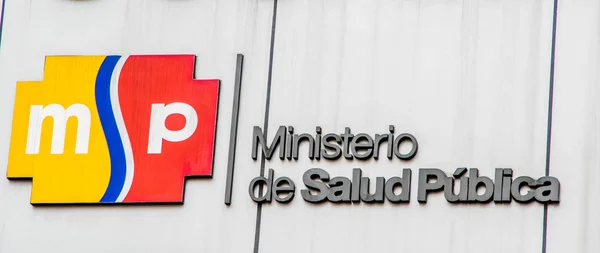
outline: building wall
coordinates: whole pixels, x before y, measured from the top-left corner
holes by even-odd
[[[31,181],[0,180],[0,252],[380,252],[549,252],[600,252],[600,206],[599,165],[600,103],[596,101],[599,94],[600,2],[589,0],[515,0],[505,1],[483,0],[130,0],[5,0],[0,46],[0,136],[0,164],[7,164],[16,81],[42,80],[45,55],[163,54],[196,53],[196,78],[219,78],[221,82],[213,178],[186,180],[184,205],[71,206],[31,206]],[[342,133],[347,126],[357,133],[387,133],[390,124],[400,133],[412,133],[419,141],[419,153],[413,160],[309,160],[305,149],[301,149],[298,161],[251,159],[253,126],[261,126],[271,140],[279,126],[294,126],[296,133],[313,133],[318,125],[326,132]],[[537,178],[548,174],[561,180],[560,204],[538,204],[449,204],[441,194],[431,195],[426,204],[417,203],[418,168],[440,168],[450,175],[458,167],[479,168],[481,175],[493,177],[495,168],[512,168],[516,176],[528,175]],[[404,168],[413,169],[411,199],[409,204],[355,204],[307,203],[301,199],[302,174],[310,168],[323,168],[333,176],[351,177],[353,168],[362,168],[364,177],[401,175]],[[272,167],[277,177],[289,176],[297,186],[295,199],[288,204],[277,203],[257,204],[250,199],[247,187],[251,180]],[[236,54],[244,54],[244,62],[232,205],[223,204],[232,115]]]

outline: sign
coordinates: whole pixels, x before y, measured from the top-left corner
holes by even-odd
[[[213,160],[219,87],[219,80],[194,80],[195,55],[141,55],[123,56],[111,55],[107,56],[47,56],[45,65],[43,81],[18,82],[16,93],[7,175],[9,179],[32,178],[31,204],[96,203],[182,203],[185,177],[211,177]]]
[[[262,129],[256,125],[253,130],[253,142],[252,159],[258,160],[258,150],[261,150],[265,159],[270,160],[278,149],[279,160],[297,160],[302,143],[308,143],[307,157],[312,160],[335,160],[343,158],[349,160],[356,159],[360,160],[385,158],[390,159],[410,160],[416,156],[419,146],[416,138],[410,133],[395,134],[395,127],[391,125],[387,133],[371,135],[364,133],[353,134],[350,128],[346,127],[344,133],[323,133],[320,126],[315,127],[315,134],[306,133],[296,134],[293,126],[280,126],[273,139],[269,144]],[[495,168],[494,179],[479,175],[479,169],[460,167],[450,176],[438,168],[420,168],[417,183],[417,202],[426,203],[429,195],[438,192],[442,193],[448,202],[453,204],[466,203],[509,203],[513,200],[520,203],[527,203],[535,201],[545,204],[560,202],[560,181],[554,177],[544,176],[537,179],[527,176],[520,176],[513,179],[513,168]],[[370,191],[371,179],[367,177],[362,177],[362,169],[352,168],[352,177],[332,176],[323,168],[310,168],[303,174],[302,181],[306,188],[299,191],[302,197],[308,203],[319,203],[327,201],[337,203],[383,203],[387,200],[392,203],[410,203],[412,169],[408,168],[403,169],[402,175],[389,178],[377,177],[373,180],[375,191]],[[251,199],[258,203],[270,203],[274,200],[280,203],[287,203],[293,200],[296,190],[296,184],[288,177],[275,178],[274,169],[269,169],[268,175],[254,178],[249,184],[248,191]],[[401,145],[409,144],[408,151],[402,152]]]
[[[191,55],[154,55],[120,56],[47,56],[43,82],[18,82],[14,113],[7,177],[11,179],[33,178],[31,204],[102,203],[182,203],[185,177],[212,177],[219,85],[219,80],[195,80],[193,76],[195,56]],[[306,170],[301,178],[305,188],[299,190],[302,199],[310,203],[332,202],[337,203],[410,203],[412,179],[416,178],[417,201],[424,204],[431,195],[443,195],[449,203],[520,203],[537,202],[545,204],[560,202],[560,182],[555,177],[545,176],[537,178],[521,176],[511,168],[493,168],[493,178],[481,176],[478,168],[459,167],[450,175],[438,168],[419,168],[417,176],[413,177],[412,169],[404,168],[401,175],[386,178],[382,177],[370,178],[362,176],[362,168],[352,168],[352,177],[330,175],[325,169],[314,167]],[[324,133],[320,126],[316,126],[314,133],[296,133],[293,126],[280,126],[270,143],[261,127],[253,127],[252,144],[252,160],[258,160],[260,151],[263,159],[298,160],[302,143],[306,143],[308,160],[357,160],[382,159],[407,161],[415,157],[419,149],[417,138],[410,133],[398,133],[394,125],[390,125],[386,132],[378,134],[353,133],[349,126],[341,133]],[[290,203],[296,194],[296,183],[288,177],[276,177],[273,169],[250,181],[247,188],[251,199],[258,203]],[[225,201],[228,206],[231,202],[235,149],[241,80],[241,55],[238,54]]]

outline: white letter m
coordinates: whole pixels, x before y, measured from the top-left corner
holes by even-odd
[[[51,147],[51,154],[63,154],[64,150],[64,145],[66,134],[66,124],[68,119],[73,116],[77,119],[77,132],[75,154],[85,154],[88,152],[91,118],[89,109],[86,105],[80,104],[74,104],[70,106],[65,110],[63,106],[58,104],[51,104],[45,107],[41,105],[31,105],[26,150],[26,154],[39,154],[43,119],[49,116],[53,118],[53,125]]]

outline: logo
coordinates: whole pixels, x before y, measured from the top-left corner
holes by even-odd
[[[185,177],[211,177],[215,138],[219,85],[219,80],[194,80],[195,55],[143,55],[121,56],[46,56],[43,81],[30,81],[17,83],[7,175],[9,179],[32,178],[31,204],[88,203],[182,203]]]

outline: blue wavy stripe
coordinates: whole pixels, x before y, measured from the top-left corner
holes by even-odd
[[[100,202],[104,203],[116,201],[124,185],[126,174],[126,161],[124,148],[120,136],[115,119],[111,102],[110,91],[111,80],[114,69],[121,56],[107,56],[100,67],[96,80],[96,87],[95,91],[96,99],[96,103],[100,119],[107,143],[110,155],[111,169],[110,180],[105,193]]]

